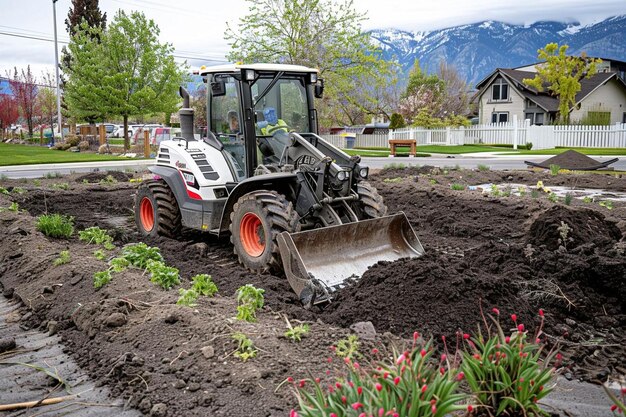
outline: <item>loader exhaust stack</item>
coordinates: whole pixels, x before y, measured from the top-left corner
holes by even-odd
[[[380,261],[393,261],[401,258],[422,256],[424,250],[404,213],[401,212],[395,215],[295,233],[282,232],[277,238],[285,273],[291,286],[305,305],[309,305],[330,301],[331,293],[353,281],[357,281],[368,268]]]

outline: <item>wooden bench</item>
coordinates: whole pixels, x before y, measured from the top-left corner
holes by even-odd
[[[409,157],[416,157],[416,140],[412,139],[389,139],[390,151],[390,157],[396,157],[396,147],[401,146],[410,146],[410,150]]]

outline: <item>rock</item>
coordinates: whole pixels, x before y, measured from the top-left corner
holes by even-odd
[[[366,322],[357,322],[350,326],[350,329],[356,333],[358,337],[364,340],[374,340],[376,336],[376,331],[371,320]]]
[[[199,257],[204,257],[207,255],[208,251],[208,246],[206,243],[200,242],[201,243],[196,243],[189,246],[189,249],[191,249],[191,251],[196,253]]]
[[[194,392],[199,390],[200,388],[200,384],[195,382],[191,382],[193,383],[190,383],[188,389],[190,392]]]
[[[14,292],[14,288],[5,288],[3,292],[3,296],[9,299],[13,297]]]
[[[51,336],[57,333],[58,327],[58,322],[53,320],[49,320],[47,324],[47,330],[49,335]]]
[[[16,348],[16,344],[15,339],[11,337],[6,337],[8,338],[4,338],[0,339],[0,353],[1,353],[12,350]]]
[[[143,358],[137,355],[134,355],[131,361],[132,365],[143,366],[145,362]]]
[[[172,324],[176,323],[179,319],[178,318],[175,314],[170,314],[166,316],[164,320],[166,324]]]
[[[42,290],[42,293],[45,294],[52,294],[54,291],[53,287],[49,286],[44,286]]]
[[[73,276],[70,281],[70,284],[74,286],[75,285],[79,283],[83,279],[83,275],[79,274],[77,274]]]
[[[182,389],[186,387],[187,385],[185,381],[181,379],[178,379],[173,385],[174,388],[178,389]]]
[[[563,375],[567,380],[571,381],[573,377],[573,376],[571,372],[567,372]]]
[[[143,413],[146,414],[151,411],[152,405],[152,404],[149,398],[148,399],[147,397],[142,400],[141,401],[138,406],[139,410]]]
[[[165,417],[167,414],[167,405],[163,403],[158,403],[154,405],[153,405],[151,409],[150,410],[150,416],[155,417]]]
[[[210,359],[214,357],[215,355],[215,351],[213,347],[209,345],[202,348],[201,351],[203,355],[206,359]]]
[[[123,313],[115,312],[117,313],[113,313],[105,320],[105,324],[110,327],[118,327],[122,326],[127,323],[125,322],[127,321],[126,317]]]

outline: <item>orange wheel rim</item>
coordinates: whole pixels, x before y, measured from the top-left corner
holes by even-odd
[[[141,200],[139,212],[140,212],[140,219],[142,226],[146,232],[150,232],[154,227],[154,210],[152,202],[148,197],[143,197],[143,199]]]
[[[263,225],[260,218],[256,214],[248,212],[244,215],[240,224],[240,236],[243,248],[249,256],[259,257],[265,250],[265,235]]]

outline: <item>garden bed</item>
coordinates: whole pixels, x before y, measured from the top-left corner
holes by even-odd
[[[25,192],[0,195],[1,208],[15,202],[28,213],[0,212],[0,282],[6,294],[24,301],[25,326],[45,329],[53,319],[69,351],[92,376],[147,415],[156,404],[164,404],[168,415],[202,416],[207,415],[252,416],[287,415],[296,404],[290,384],[280,384],[287,379],[322,375],[340,365],[328,362],[332,346],[351,333],[351,325],[370,320],[377,332],[372,340],[361,339],[360,352],[367,353],[373,346],[385,351],[417,331],[438,341],[443,334],[453,341],[458,331],[475,333],[483,311],[498,307],[504,320],[514,312],[531,330],[536,326],[539,307],[546,311],[545,341],[563,350],[564,375],[596,382],[625,376],[626,338],[626,252],[626,202],[615,201],[611,208],[575,198],[569,203],[549,201],[545,192],[530,193],[540,179],[545,187],[560,186],[626,191],[626,178],[596,174],[560,174],[552,177],[549,172],[444,170],[424,168],[383,170],[371,177],[392,212],[404,211],[427,252],[423,258],[374,265],[356,285],[341,290],[331,305],[304,310],[283,276],[250,273],[238,264],[229,241],[186,230],[179,240],[160,238],[144,242],[160,248],[167,264],[179,268],[183,287],[188,288],[192,275],[209,273],[219,288],[217,297],[201,298],[196,308],[176,305],[178,287],[167,292],[152,284],[142,270],[132,269],[113,275],[113,280],[101,289],[93,289],[93,273],[107,268],[106,262],[94,258],[95,247],[77,239],[49,239],[35,229],[35,217],[46,212],[73,216],[78,231],[95,225],[111,231],[116,248],[106,256],[116,256],[124,244],[141,242],[132,221],[135,186],[125,175],[95,175],[23,181],[6,179],[1,185],[6,188],[21,187]],[[236,320],[235,290],[246,283],[265,289],[265,304],[256,324]],[[487,183],[527,185],[529,191],[524,197],[450,189]],[[238,344],[231,338],[234,331],[246,334],[257,346],[257,357],[244,362],[232,355]],[[310,330],[300,343],[283,337],[288,324],[309,323]],[[69,250],[71,262],[58,266],[52,265],[62,250]],[[563,222],[571,228],[564,239],[558,228]]]

